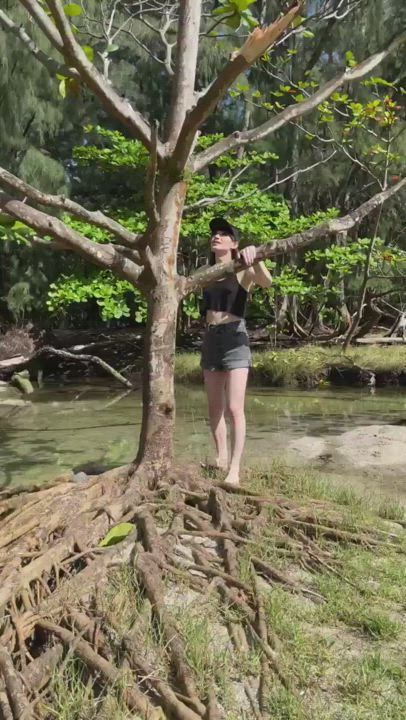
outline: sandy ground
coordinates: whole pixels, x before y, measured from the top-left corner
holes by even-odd
[[[305,436],[287,442],[286,459],[296,466],[304,465],[333,478],[352,485],[357,485],[370,492],[392,496],[406,503],[406,427],[394,425],[370,425],[356,428],[338,435],[321,437]]]

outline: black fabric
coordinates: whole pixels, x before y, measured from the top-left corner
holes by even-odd
[[[245,314],[245,310],[248,292],[240,284],[235,274],[233,274],[220,281],[214,281],[206,287],[203,293],[203,300],[202,315],[205,316],[208,310],[227,312],[239,318],[243,318]]]

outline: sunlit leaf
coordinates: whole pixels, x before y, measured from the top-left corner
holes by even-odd
[[[66,78],[65,78],[61,80],[58,87],[60,96],[64,99],[66,98],[67,85]]]
[[[83,50],[87,58],[91,61],[93,61],[94,57],[94,52],[92,47],[85,45],[83,46],[82,47],[82,51]]]
[[[111,528],[103,539],[99,543],[99,547],[108,547],[116,544],[123,541],[124,539],[128,537],[135,527],[135,525],[131,523],[122,523]]]
[[[75,17],[81,15],[82,11],[81,6],[75,3],[69,3],[64,6],[64,12],[67,17]]]

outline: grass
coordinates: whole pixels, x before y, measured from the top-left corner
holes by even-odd
[[[391,381],[406,369],[406,346],[351,348],[346,355],[338,348],[310,345],[294,349],[253,352],[253,366],[251,372],[251,379],[254,384],[280,386],[311,386],[330,382],[331,370],[337,368],[344,371],[361,368],[379,375],[387,376],[387,383]],[[177,354],[175,372],[176,380],[180,383],[195,383],[201,381],[200,357],[197,353],[182,353]],[[347,377],[348,385],[356,381],[356,372],[353,378]],[[342,379],[345,385],[345,374]]]
[[[70,656],[59,671],[53,677],[51,681],[52,691],[52,706],[46,705],[47,720],[121,720],[142,720],[128,710],[120,697],[120,687],[113,688],[107,693],[101,693],[97,698],[97,690],[94,694],[94,681],[89,680],[85,665]]]
[[[335,544],[320,540],[320,545],[331,552],[340,573],[311,572],[289,557],[277,553],[275,541],[279,530],[271,507],[268,522],[263,532],[240,552],[240,578],[249,582],[251,570],[250,557],[255,554],[280,568],[291,577],[323,595],[325,602],[313,602],[307,595],[287,593],[281,586],[263,587],[262,595],[267,625],[279,639],[279,664],[292,683],[293,690],[286,689],[272,676],[266,695],[266,717],[279,720],[404,720],[406,716],[406,544],[380,546],[373,549],[349,544]],[[235,621],[241,611],[223,610],[214,587],[203,596],[192,592],[184,585],[171,582],[167,588],[167,607],[174,615],[201,698],[206,699],[209,687],[214,687],[224,712],[224,720],[251,720],[253,716],[244,694],[243,682],[248,676],[254,684],[261,664],[261,650],[253,637],[247,654],[236,653],[229,641],[225,623]],[[355,491],[334,487],[307,472],[295,472],[276,462],[267,472],[251,470],[246,484],[251,490],[290,497],[302,508],[311,508],[314,500],[320,501],[350,529],[363,526],[392,532],[394,522],[405,519],[404,507],[390,500],[386,503],[357,495]],[[140,651],[155,662],[156,670],[165,678],[168,672],[167,648],[158,627],[151,624],[151,607],[129,568],[112,571],[109,585],[97,602],[97,612],[115,629],[114,652],[120,645],[120,637],[130,630],[138,633]],[[126,720],[129,716],[120,699],[120,688],[112,688],[93,705],[84,667],[72,660],[65,664],[63,673],[53,679],[54,704],[50,718],[68,720]],[[165,512],[161,517],[162,523],[169,523]],[[243,512],[244,499],[236,498]]]

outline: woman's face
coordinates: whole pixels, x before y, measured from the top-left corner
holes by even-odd
[[[226,231],[218,230],[212,234],[211,241],[211,250],[217,255],[223,255],[228,253],[237,248],[237,244],[234,238]]]

